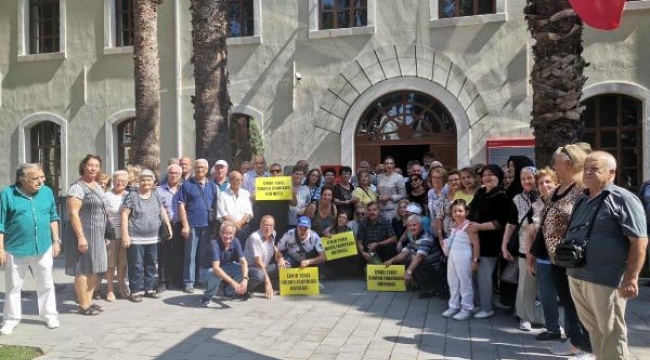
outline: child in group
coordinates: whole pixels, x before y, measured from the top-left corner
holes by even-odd
[[[447,269],[447,278],[450,294],[448,305],[448,309],[442,313],[443,317],[460,321],[469,319],[474,306],[473,297],[472,272],[478,270],[478,261],[480,253],[480,248],[478,236],[476,232],[471,233],[466,229],[470,222],[467,218],[469,210],[469,207],[466,201],[462,199],[456,199],[451,206],[451,211],[454,222],[449,238],[443,240],[443,252],[448,256]]]

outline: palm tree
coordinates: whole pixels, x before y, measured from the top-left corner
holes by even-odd
[[[196,158],[205,158],[211,163],[219,159],[231,160],[230,134],[228,117],[231,105],[228,88],[229,82],[227,63],[227,49],[226,44],[228,23],[227,18],[226,0],[191,0],[193,55],[195,86],[195,96],[193,97],[196,138]]]
[[[536,163],[540,166],[550,165],[554,151],[560,146],[579,141],[582,135],[583,127],[581,116],[583,108],[580,104],[583,86],[586,80],[583,71],[587,64],[582,56],[582,21],[576,14],[567,0],[528,0],[524,12],[530,33],[535,40],[533,47],[534,63],[530,78],[533,90],[533,107],[531,124],[536,140]]]
[[[165,0],[134,0],[134,69],[136,104],[136,117],[133,144],[134,153],[133,163],[143,166],[157,172],[160,164],[160,87],[157,33],[157,7]]]

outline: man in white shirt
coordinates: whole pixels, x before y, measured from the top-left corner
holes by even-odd
[[[276,232],[275,231],[275,219],[270,215],[266,215],[262,217],[259,230],[252,233],[246,242],[245,251],[244,249],[246,259],[250,267],[256,268],[262,271],[264,275],[264,285],[266,297],[270,300],[273,296],[273,284],[272,279],[277,283],[279,272],[279,268],[285,268],[285,262],[282,254],[275,245]]]
[[[220,193],[218,200],[217,217],[220,222],[229,221],[235,224],[237,231],[236,236],[240,241],[245,242],[250,233],[249,225],[250,221],[253,217],[253,213],[250,198],[250,193],[245,189],[241,187],[243,179],[242,174],[237,171],[232,171],[229,176],[230,187]]]

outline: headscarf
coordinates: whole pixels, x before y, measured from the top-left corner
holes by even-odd
[[[534,162],[529,158],[525,156],[512,156],[508,158],[507,164],[513,163],[515,170],[514,177],[510,185],[506,191],[508,199],[512,200],[516,195],[523,192],[523,187],[521,183],[521,170],[526,167],[530,166],[534,166]]]

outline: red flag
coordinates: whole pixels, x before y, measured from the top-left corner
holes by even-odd
[[[568,0],[575,11],[586,24],[592,27],[603,30],[612,30],[618,28],[620,24],[624,5],[626,0]]]

